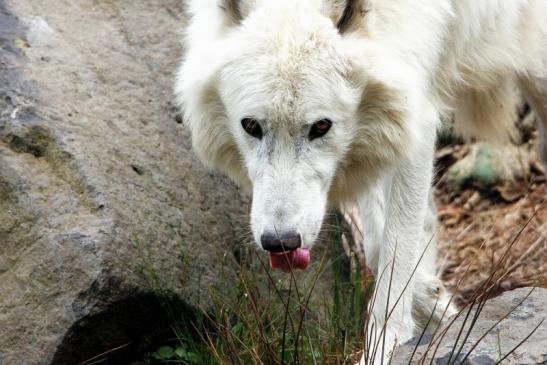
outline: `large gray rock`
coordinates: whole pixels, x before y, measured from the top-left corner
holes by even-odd
[[[411,363],[421,363],[418,359],[425,359],[424,364],[430,364],[432,357],[435,365],[463,364],[474,365],[494,365],[503,359],[502,364],[547,364],[547,290],[539,288],[521,288],[487,301],[468,337],[464,340],[474,316],[477,306],[473,307],[467,321],[458,339],[467,311],[463,312],[457,320],[453,323],[441,342],[435,355],[437,343],[428,351],[429,344],[427,340],[422,339],[422,344],[418,346]],[[416,345],[416,340],[397,348],[392,365],[408,364]],[[460,352],[461,343],[465,344]]]
[[[0,364],[75,364],[101,352],[129,342],[133,346],[139,339],[131,337],[157,325],[158,302],[149,294],[145,277],[154,279],[152,284],[174,289],[185,305],[207,307],[209,287],[229,292],[238,268],[236,257],[243,227],[248,224],[245,202],[236,188],[223,179],[206,171],[191,153],[190,141],[172,104],[172,85],[180,50],[180,30],[183,24],[182,0],[102,0],[98,1],[22,0],[0,0],[0,199]]]

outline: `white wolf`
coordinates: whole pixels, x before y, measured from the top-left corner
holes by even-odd
[[[511,134],[514,117],[514,87],[518,84],[539,116],[544,132],[547,128],[547,0],[191,0],[188,5],[190,18],[185,37],[186,53],[176,81],[176,93],[191,132],[196,153],[209,166],[221,170],[252,193],[251,227],[256,242],[270,252],[294,250],[295,266],[306,267],[310,257],[305,254],[318,235],[326,208],[349,202],[358,202],[365,230],[364,244],[369,267],[377,274],[377,295],[369,331],[386,329],[386,351],[411,338],[420,325],[417,314],[435,310],[437,320],[447,305],[447,294],[435,305],[438,294],[443,292],[435,273],[435,250],[431,244],[413,276],[412,272],[432,235],[426,229],[432,210],[428,201],[432,182],[435,138],[440,116],[455,113],[457,129],[465,136],[502,140]],[[386,324],[387,307],[392,312]]]

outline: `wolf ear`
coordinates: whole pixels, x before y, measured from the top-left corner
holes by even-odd
[[[226,14],[229,20],[234,24],[239,24],[243,17],[242,11],[241,0],[219,0],[219,6]]]
[[[369,5],[367,0],[345,0],[343,10],[339,16],[337,20],[336,25],[340,33],[344,33],[350,31],[358,29],[362,24],[363,20],[368,12],[370,11]]]

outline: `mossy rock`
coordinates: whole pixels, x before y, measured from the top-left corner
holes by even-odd
[[[457,191],[472,186],[482,190],[488,190],[505,179],[520,180],[526,178],[530,172],[530,160],[533,159],[533,151],[527,146],[515,146],[511,145],[505,146],[482,143],[477,143],[471,147],[470,152],[462,159],[449,168],[447,175],[447,182],[452,191]]]

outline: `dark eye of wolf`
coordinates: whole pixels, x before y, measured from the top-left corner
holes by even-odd
[[[330,129],[332,125],[332,121],[328,119],[323,119],[313,124],[310,130],[309,137],[310,141],[324,136]]]
[[[263,134],[261,128],[259,124],[255,119],[249,118],[243,118],[241,122],[243,129],[250,135],[258,139],[262,139]]]

